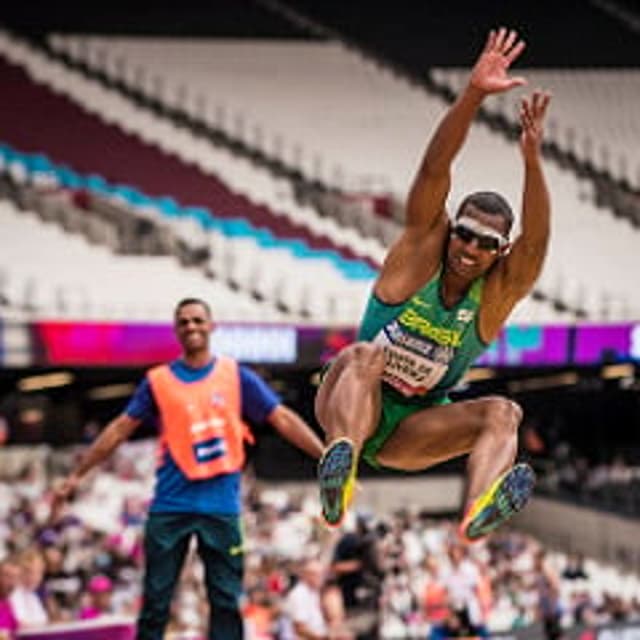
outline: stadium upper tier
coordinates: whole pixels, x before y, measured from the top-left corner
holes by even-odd
[[[299,169],[311,173],[312,158],[320,157],[330,179],[332,174],[343,176],[343,186],[357,190],[365,185],[390,191],[399,199],[405,194],[430,132],[447,106],[444,101],[408,84],[404,80],[368,62],[335,42],[209,41],[153,39],[64,37],[55,37],[55,44],[119,80],[134,85],[138,76],[148,81],[136,88],[154,94],[154,83],[148,79],[160,77],[166,99],[175,105],[179,93],[185,110],[192,113],[196,96],[205,96],[205,116],[212,118],[223,108],[230,130],[239,118],[248,130],[260,129],[262,139],[283,138],[285,149],[303,148]],[[551,250],[538,288],[586,310],[590,318],[624,318],[640,316],[639,296],[629,273],[639,272],[638,235],[629,224],[595,207],[591,184],[548,162],[548,172],[554,207]],[[522,173],[518,147],[480,123],[474,129],[455,170],[452,209],[469,190],[494,189],[505,194],[514,205],[519,207]],[[561,115],[569,111],[560,88],[555,98]],[[515,91],[514,99],[523,94]]]
[[[217,153],[216,149],[185,132],[144,112],[74,75],[34,55],[26,59],[33,64],[28,70],[39,78],[43,75],[57,90],[66,92],[100,116],[93,116],[71,102],[35,83],[13,65],[0,64],[0,70],[12,99],[2,104],[7,114],[1,137],[22,149],[44,151],[49,156],[45,161],[67,164],[65,174],[70,180],[69,187],[104,185],[105,178],[132,194],[142,187],[146,197],[173,196],[182,203],[200,205],[187,208],[201,220],[210,213],[212,230],[222,228],[223,233],[211,238],[212,242],[222,239],[223,247],[217,246],[212,255],[218,268],[234,269],[250,282],[236,282],[246,291],[252,291],[263,282],[274,284],[276,298],[300,317],[300,292],[307,311],[305,316],[318,322],[354,323],[359,315],[363,298],[374,274],[371,258],[357,259],[348,247],[340,250],[326,235],[375,255],[382,255],[380,245],[360,238],[353,231],[343,230],[332,220],[322,219],[312,210],[305,216],[305,209],[294,202],[291,185],[271,181],[266,183],[247,161],[236,161],[230,152]],[[212,173],[217,168],[234,187],[246,184],[256,188],[256,200],[280,203],[280,210],[259,205],[231,190]],[[122,128],[143,133],[149,144],[130,134],[123,133]],[[82,169],[86,178],[92,173],[91,185],[77,183]],[[27,49],[11,48],[18,57]],[[233,236],[233,244],[225,242],[228,236]],[[105,120],[115,121],[118,126],[106,124]]]
[[[19,211],[10,201],[0,200],[0,271],[3,277],[3,294],[14,307],[27,310],[41,317],[66,317],[78,319],[113,319],[166,320],[171,317],[176,301],[192,294],[210,300],[219,320],[237,320],[249,317],[281,322],[286,316],[267,303],[260,303],[248,295],[231,289],[219,282],[206,278],[199,270],[182,268],[173,256],[126,256],[114,254],[104,247],[92,245],[82,236],[67,233],[59,227],[44,223],[32,213]]]
[[[131,188],[112,186],[97,175],[83,176],[66,168],[60,168],[41,155],[22,154],[0,145],[1,186],[21,204],[21,210],[8,200],[0,200],[6,251],[0,259],[0,298],[5,306],[39,317],[71,317],[79,319],[111,319],[166,320],[173,299],[196,293],[212,301],[220,320],[312,322],[330,324],[356,324],[370,285],[366,279],[340,283],[332,266],[324,259],[296,257],[288,248],[278,245],[267,232],[254,237],[242,220],[218,222],[200,208],[179,208],[173,199],[152,199]],[[512,322],[571,322],[571,315],[530,297],[515,310]],[[207,254],[206,273],[217,277],[214,283],[196,270],[182,268],[175,256],[148,256],[148,251],[165,250],[182,241],[188,249]],[[146,238],[123,239],[123,231],[132,232],[141,220],[147,222]],[[159,232],[157,245],[150,236],[149,223]],[[82,209],[75,205],[73,193],[81,196]],[[21,213],[25,205],[31,205],[39,218],[28,211]],[[134,255],[116,255],[121,250]],[[130,282],[137,282],[137,288],[131,289]]]
[[[435,66],[466,66],[477,54],[489,30],[501,26],[518,29],[528,44],[526,55],[527,64],[538,67],[640,67],[640,51],[637,38],[638,0],[595,0],[591,2],[580,0],[539,0],[535,2],[484,2],[480,6],[476,0],[449,0],[445,2],[416,2],[412,0],[373,3],[354,0],[347,2],[340,0],[283,0],[264,2],[283,16],[296,12],[319,33],[331,31],[404,68],[419,78],[427,68]],[[169,35],[176,30],[165,30]]]
[[[640,192],[640,161],[637,151],[640,145],[640,122],[637,115],[637,98],[640,93],[640,69],[580,70],[552,69],[525,69],[520,72],[527,78],[530,87],[542,87],[552,92],[554,96],[550,129],[548,137],[562,149],[572,153],[580,160],[627,183]],[[487,100],[486,107],[488,111],[502,115],[513,123],[517,122],[520,92],[512,92]],[[457,93],[466,81],[468,74],[467,70],[442,68],[433,70],[435,79]]]
[[[296,219],[296,212],[282,212],[248,199],[245,194],[235,191],[236,182],[249,181],[243,192],[250,192],[254,178],[256,183],[256,199],[262,203],[265,199],[277,197],[276,185],[268,185],[271,191],[267,194],[247,163],[231,167],[235,180],[231,188],[216,176],[216,170],[227,176],[225,161],[232,162],[230,154],[216,154],[209,144],[199,150],[195,136],[156,119],[94,86],[46,64],[38,65],[36,57],[28,71],[38,79],[49,84],[55,91],[68,94],[73,100],[66,99],[32,80],[20,68],[0,62],[0,74],[4,86],[10,88],[1,106],[3,121],[0,127],[0,139],[24,151],[43,152],[56,162],[70,165],[73,169],[86,173],[97,173],[112,181],[134,185],[157,197],[172,195],[184,205],[208,206],[217,218],[243,217],[257,227],[270,228],[279,238],[300,238],[312,249],[332,252],[339,265],[348,269],[348,263],[356,257],[347,238],[338,246],[339,239],[327,237],[330,232],[337,236],[335,226],[321,221]],[[360,252],[372,251],[365,241]],[[372,262],[371,258],[365,255],[362,260]]]

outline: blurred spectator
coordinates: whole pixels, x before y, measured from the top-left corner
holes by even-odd
[[[313,558],[304,562],[300,571],[299,580],[286,597],[286,610],[293,622],[293,626],[298,638],[302,640],[323,640],[328,638],[329,629],[325,619],[322,604],[322,588],[324,583],[325,571],[321,563]]]
[[[598,614],[595,606],[588,592],[589,591],[579,591],[573,596],[570,604],[572,611],[572,617],[571,624],[580,625],[594,625],[598,624]]]
[[[5,559],[0,564],[0,638],[8,633],[9,640],[13,640],[18,629],[19,625],[18,621],[13,609],[10,599],[12,593],[18,585],[20,574],[20,570],[18,565],[10,559]]]
[[[477,595],[481,613],[481,618],[483,622],[487,620],[491,612],[494,605],[494,596],[490,569],[487,563],[479,561],[476,562],[479,574],[479,577],[477,589]]]
[[[522,441],[522,446],[529,456],[542,456],[546,451],[545,443],[541,436],[536,424],[530,421],[521,427],[523,432]]]
[[[98,436],[100,432],[100,424],[95,420],[88,420],[82,428],[81,439],[84,444],[89,444],[95,440]]]
[[[461,626],[465,629],[472,629],[476,635],[484,634],[484,620],[480,597],[481,576],[476,564],[468,558],[466,548],[459,543],[451,543],[448,550],[449,566],[443,573],[443,583],[448,591],[450,605],[456,615],[449,617],[449,622]]]
[[[325,617],[329,631],[329,635],[332,640],[353,640],[353,635],[348,626],[346,612],[342,595],[336,580],[331,578],[325,581],[322,592],[322,604]]]
[[[525,628],[530,622],[529,618],[527,615],[526,607],[520,605],[517,610],[517,612],[511,623],[511,629],[515,630]]]
[[[308,559],[303,562],[299,575],[299,580],[286,597],[286,610],[293,623],[293,627],[297,640],[350,640],[352,636],[345,626],[344,611],[339,590],[334,586],[327,586],[325,582],[326,569],[318,559]]]
[[[460,611],[450,610],[445,620],[438,625],[434,626],[428,640],[443,640],[451,638],[464,638],[471,640],[476,638],[489,637],[487,633],[483,630],[479,631],[471,624],[465,611]]]
[[[375,630],[377,626],[377,614],[383,576],[378,547],[379,543],[370,517],[361,514],[357,515],[355,531],[345,533],[336,546],[331,570],[335,576],[343,597],[349,626],[355,633],[359,640],[375,636]]]
[[[535,553],[532,574],[533,585],[537,593],[538,609],[538,615],[544,626],[547,640],[554,640],[562,636],[560,623],[561,617],[561,609],[559,599],[560,592],[558,575],[546,560],[546,553],[542,548]]]
[[[584,568],[584,557],[582,553],[573,553],[568,556],[566,565],[562,573],[562,577],[569,580],[587,579],[588,576]]]
[[[260,586],[256,586],[248,589],[246,595],[247,601],[243,608],[242,612],[245,624],[248,630],[248,635],[251,640],[273,640],[273,629],[275,621],[273,602],[271,596]]]
[[[435,556],[430,555],[425,558],[424,565],[426,573],[426,581],[422,595],[422,604],[425,619],[431,624],[434,625],[441,623],[448,617],[449,610],[448,603],[448,593],[445,585],[442,580],[439,562]]]
[[[627,485],[633,480],[633,470],[627,463],[624,456],[618,452],[614,457],[609,468],[608,478],[608,482],[612,484],[623,485]]]
[[[275,557],[271,557],[267,556],[262,559],[262,571],[265,576],[265,585],[268,592],[275,595],[283,595],[287,589],[288,584],[288,580],[285,573]]]
[[[113,613],[112,601],[113,587],[113,583],[107,576],[99,574],[90,579],[87,586],[88,594],[88,604],[81,609],[79,616],[81,620],[94,618]]]
[[[0,446],[4,445],[8,442],[10,435],[9,424],[6,418],[0,414]]]
[[[8,442],[12,444],[39,444],[46,440],[47,432],[47,423],[51,413],[52,400],[44,393],[25,393],[14,391],[3,399],[3,413],[8,423],[9,428],[8,435]]]
[[[200,638],[206,636],[206,622],[209,614],[208,605],[202,592],[192,581],[189,577],[183,575],[182,583],[172,603],[170,620],[167,630],[168,637],[173,637],[173,633],[178,637],[182,636]]]
[[[41,553],[35,549],[28,549],[19,556],[18,562],[20,569],[20,576],[19,583],[10,595],[10,601],[14,612],[21,628],[37,627],[47,625],[48,617],[44,604],[44,596],[43,583],[45,564]]]
[[[65,559],[66,549],[53,545],[53,538],[55,534],[51,533],[49,537],[42,536],[48,541],[43,551],[45,563],[45,572],[44,585],[47,596],[47,607],[51,621],[68,621],[74,619],[74,612],[77,595],[80,591],[82,583],[81,576],[65,568]]]

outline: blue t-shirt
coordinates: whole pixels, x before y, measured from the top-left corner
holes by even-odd
[[[164,457],[156,473],[156,483],[153,500],[150,509],[151,513],[166,513],[239,514],[241,507],[240,484],[240,472],[219,475],[206,480],[190,480],[175,463],[168,450],[165,450]],[[281,400],[260,377],[251,370],[240,365],[239,370],[241,389],[241,402],[243,419],[257,423],[264,422]],[[145,377],[136,390],[125,409],[125,413],[132,418],[139,420],[151,420],[158,417],[158,408],[148,379]],[[181,359],[170,363],[171,372],[180,380],[187,383],[200,381],[212,372],[215,360],[204,367],[195,369],[188,366]]]

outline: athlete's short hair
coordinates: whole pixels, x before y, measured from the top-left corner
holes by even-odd
[[[467,205],[471,205],[485,213],[502,217],[505,221],[507,225],[507,234],[511,233],[515,218],[511,207],[504,197],[495,192],[489,191],[479,191],[470,194],[464,198],[458,209],[455,218],[459,218],[463,213]]]
[[[190,297],[182,299],[178,302],[175,308],[174,312],[174,316],[177,316],[178,312],[185,306],[195,304],[202,306],[205,310],[208,315],[211,319],[212,315],[211,309],[208,303],[202,299],[194,297]]]

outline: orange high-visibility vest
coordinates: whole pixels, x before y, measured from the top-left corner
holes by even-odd
[[[222,474],[240,471],[245,461],[244,441],[255,442],[247,424],[242,421],[240,379],[238,364],[230,358],[219,357],[209,375],[197,382],[183,382],[175,376],[167,364],[149,369],[148,378],[159,412],[162,424],[159,446],[167,448],[176,464],[190,480],[207,479]]]

